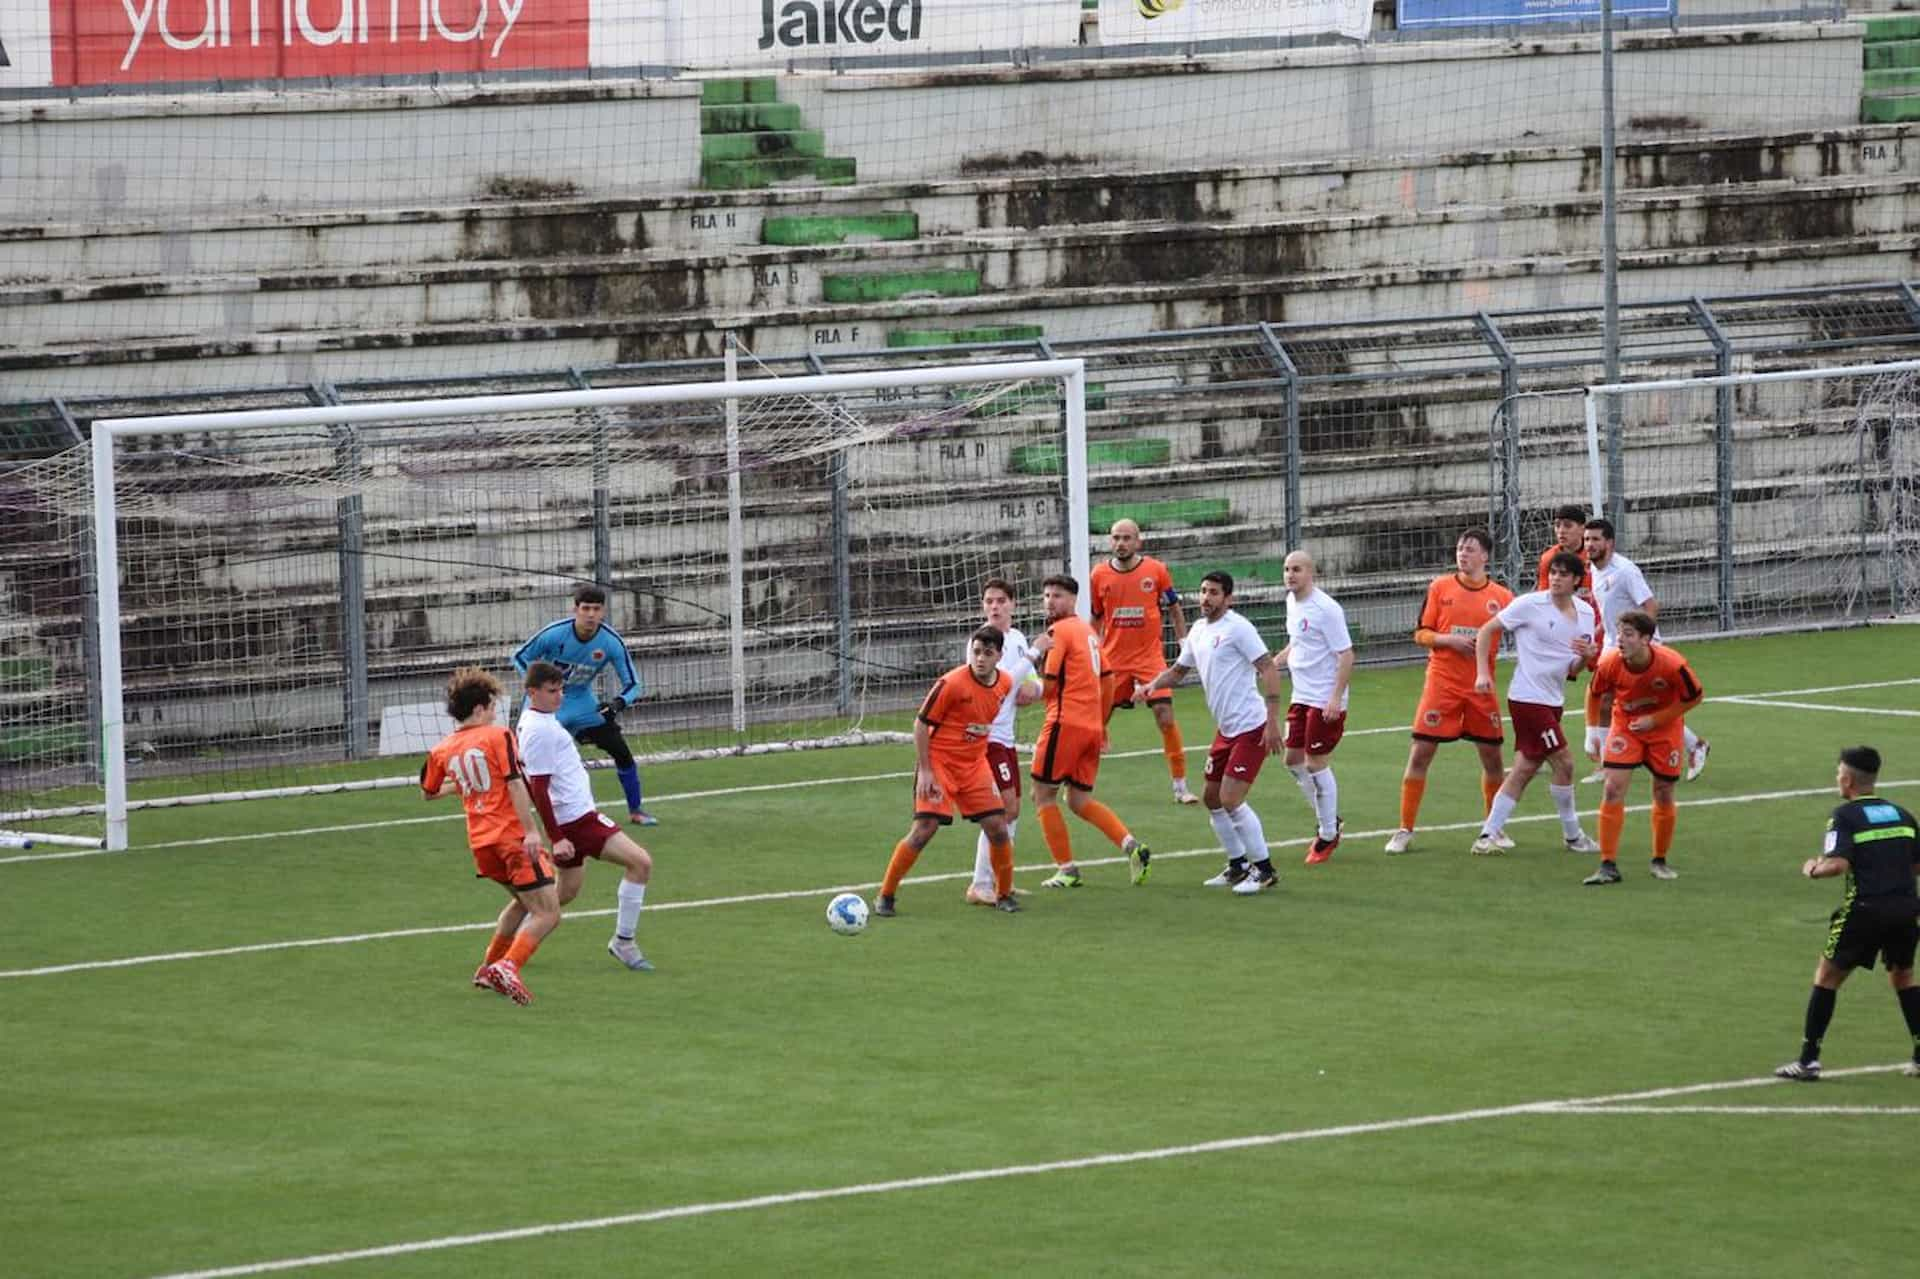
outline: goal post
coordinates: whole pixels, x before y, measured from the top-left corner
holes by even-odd
[[[600,579],[645,691],[622,725],[641,758],[752,752],[862,740],[867,717],[909,709],[931,678],[958,661],[988,575],[1026,583],[1023,613],[1038,606],[1037,579],[1063,567],[1085,581],[1090,567],[1084,365],[1074,358],[829,374],[98,420],[92,425],[90,516],[97,620],[101,810],[107,847],[125,848],[129,810],[217,798],[410,784],[375,755],[439,738],[450,726],[433,708],[449,671],[471,663],[511,677],[510,656],[535,629],[567,614],[574,585]],[[0,794],[0,829],[23,824],[17,795]]]
[[[1659,604],[1662,629],[1677,634],[1747,634],[1866,622],[1920,611],[1920,360],[1874,364],[1744,372],[1587,386],[1581,397],[1586,452],[1606,465],[1595,464],[1594,509],[1620,511],[1618,547],[1646,572]]]

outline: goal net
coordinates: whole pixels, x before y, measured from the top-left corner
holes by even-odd
[[[1676,634],[1733,634],[1861,622],[1914,613],[1920,605],[1920,361],[1891,364],[1740,373],[1588,388],[1582,402],[1581,452],[1596,454],[1606,508],[1617,513],[1618,547],[1645,571],[1658,601],[1662,628]],[[1520,504],[1536,511],[1544,494],[1536,487]],[[1563,420],[1542,428],[1566,441]],[[1542,400],[1565,409],[1565,399]]]
[[[29,733],[8,732],[0,827],[98,835],[122,847],[128,807],[409,782],[413,759],[452,727],[440,705],[447,674],[463,664],[490,668],[517,691],[511,656],[532,633],[569,614],[576,585],[597,582],[608,591],[607,625],[625,641],[644,693],[620,724],[641,758],[829,746],[901,729],[929,681],[959,660],[987,576],[1023,583],[1086,564],[1083,377],[1078,361],[1035,361],[778,379],[750,366],[731,381],[95,422],[91,451],[62,455],[7,490],[34,491],[39,551],[79,585],[97,554],[107,589],[77,589],[64,605],[72,633],[42,696],[15,700],[42,716]]]

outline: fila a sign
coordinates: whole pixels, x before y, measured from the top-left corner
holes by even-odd
[[[56,85],[299,79],[320,77],[519,69],[579,69],[587,64],[591,0],[50,0],[52,81]]]

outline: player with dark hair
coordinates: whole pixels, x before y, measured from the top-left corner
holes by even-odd
[[[572,615],[549,624],[529,639],[513,657],[513,665],[524,675],[533,661],[549,661],[565,673],[565,694],[557,714],[558,722],[578,741],[591,742],[611,758],[627,804],[630,822],[647,827],[658,823],[644,808],[639,767],[617,724],[616,716],[636,702],[643,691],[623,638],[605,620],[608,594],[599,586],[584,583],[574,590]],[[610,667],[620,682],[619,690],[603,701],[596,701],[595,686],[601,672]]]
[[[1584,567],[1577,556],[1559,551],[1550,563],[1549,590],[1518,596],[1480,627],[1475,646],[1476,692],[1485,696],[1493,690],[1492,658],[1496,639],[1503,630],[1512,637],[1517,660],[1508,688],[1508,710],[1514,729],[1516,756],[1470,851],[1478,855],[1499,854],[1506,822],[1542,763],[1550,768],[1550,789],[1569,851],[1594,852],[1599,847],[1582,831],[1575,802],[1572,764],[1563,730],[1564,683],[1596,657],[1594,609],[1575,594]]]
[[[990,729],[1013,686],[1010,677],[997,666],[1005,645],[1002,633],[991,625],[978,628],[969,639],[969,663],[949,670],[934,685],[920,707],[913,730],[916,758],[913,817],[908,833],[894,849],[872,909],[877,917],[895,916],[897,889],[939,827],[952,824],[955,810],[965,819],[979,824],[989,841],[997,891],[996,908],[1011,913],[1021,909],[1013,893],[1013,851],[999,790],[986,759]]]
[[[1132,706],[1136,698],[1144,699],[1155,717],[1171,781],[1174,802],[1186,805],[1199,801],[1188,788],[1184,744],[1174,711],[1171,687],[1161,683],[1155,693],[1145,691],[1167,667],[1164,653],[1163,609],[1171,614],[1176,645],[1186,631],[1186,622],[1168,570],[1161,561],[1141,553],[1142,533],[1134,519],[1117,520],[1110,529],[1110,559],[1091,569],[1091,616],[1100,638],[1108,720],[1115,708]]]
[[[1234,582],[1231,574],[1216,570],[1203,575],[1200,590],[1200,617],[1187,632],[1173,666],[1155,678],[1148,688],[1171,687],[1185,670],[1197,670],[1217,730],[1206,764],[1203,802],[1228,858],[1225,869],[1204,883],[1211,887],[1229,887],[1238,895],[1253,895],[1277,884],[1263,827],[1246,798],[1267,757],[1284,748],[1281,677],[1267,646],[1252,623],[1232,609]]]
[[[1495,694],[1475,692],[1474,654],[1480,627],[1514,599],[1511,590],[1487,577],[1493,537],[1484,527],[1471,527],[1461,531],[1455,546],[1456,571],[1430,582],[1413,640],[1430,651],[1425,679],[1413,722],[1412,741],[1400,791],[1400,826],[1389,839],[1384,850],[1392,855],[1409,851],[1431,764],[1440,744],[1464,739],[1474,744],[1482,767],[1483,812],[1490,810],[1505,776],[1503,723]],[[1494,838],[1505,847],[1512,844],[1501,831]]]
[[[1564,552],[1576,555],[1586,564],[1584,532],[1588,517],[1585,508],[1577,504],[1568,504],[1555,508],[1551,520],[1555,540],[1542,551],[1539,557],[1535,590],[1547,590],[1549,585],[1548,578],[1550,563],[1556,554]],[[1593,583],[1590,569],[1587,569],[1575,594],[1591,604]]]
[[[1916,870],[1920,868],[1920,826],[1912,813],[1874,794],[1883,760],[1875,748],[1860,745],[1840,752],[1835,784],[1845,802],[1831,811],[1821,855],[1805,860],[1800,871],[1810,880],[1845,875],[1845,897],[1832,915],[1826,942],[1818,962],[1805,1015],[1802,1047],[1797,1058],[1776,1069],[1777,1077],[1811,1083],[1821,1078],[1820,1048],[1835,1008],[1838,989],[1858,966],[1871,969],[1877,956],[1883,961],[1912,1042],[1912,1054],[1902,1071],[1907,1077],[1920,1078],[1920,990],[1913,981],[1914,958],[1920,937],[1920,897],[1916,891]]]
[[[1604,742],[1603,767],[1607,770],[1599,818],[1600,867],[1583,882],[1596,887],[1621,882],[1616,857],[1625,815],[1625,800],[1633,769],[1644,766],[1653,776],[1651,873],[1662,881],[1678,878],[1667,859],[1677,821],[1673,787],[1685,769],[1684,715],[1702,700],[1703,688],[1680,653],[1655,641],[1656,626],[1651,615],[1631,609],[1619,616],[1614,644],[1601,654],[1588,688],[1587,711],[1589,725],[1600,721],[1603,701],[1612,704]]]
[[[1076,888],[1084,882],[1072,855],[1071,838],[1058,800],[1064,786],[1069,809],[1105,834],[1128,857],[1132,882],[1144,885],[1150,873],[1150,848],[1135,838],[1112,810],[1092,797],[1106,738],[1100,643],[1090,626],[1076,614],[1079,585],[1073,577],[1058,573],[1043,580],[1043,598],[1047,629],[1031,650],[1042,663],[1045,716],[1034,750],[1031,773],[1037,817],[1057,871],[1041,885],[1053,888]]]
[[[587,772],[574,739],[559,723],[556,714],[564,698],[564,673],[553,663],[534,661],[525,673],[526,704],[518,723],[518,740],[533,802],[554,841],[553,854],[558,871],[558,902],[563,908],[578,895],[584,879],[585,859],[591,856],[620,867],[625,872],[616,894],[616,924],[608,952],[632,971],[651,971],[653,965],[636,946],[635,933],[653,865],[649,853],[595,807]]]
[[[999,577],[987,579],[982,590],[982,611],[986,624],[1001,632],[1005,641],[996,667],[1007,674],[1014,689],[1003,701],[988,736],[986,759],[1003,804],[1009,844],[1016,840],[1021,799],[1021,781],[1015,741],[1016,709],[1040,698],[1041,686],[1025,634],[1011,624],[1015,598],[1013,584]],[[966,902],[995,907],[1001,894],[992,862],[991,843],[983,829],[977,837],[974,875],[965,892]],[[966,660],[971,661],[970,640]]]
[[[1615,646],[1620,618],[1628,611],[1638,611],[1657,621],[1660,606],[1640,568],[1617,551],[1615,526],[1603,517],[1587,521],[1584,538],[1593,589],[1593,601],[1600,618],[1602,652]],[[1683,735],[1684,780],[1692,781],[1706,768],[1711,744],[1688,728]],[[1600,738],[1606,723],[1589,721],[1587,728],[1587,754],[1604,764],[1600,751]]]
[[[459,726],[428,753],[419,781],[428,800],[459,792],[465,808],[469,840],[477,875],[500,884],[511,899],[498,916],[483,962],[472,978],[474,986],[491,989],[524,1006],[532,1001],[519,972],[561,920],[553,863],[542,845],[538,818],[526,784],[512,733],[495,722],[494,703],[502,687],[484,670],[470,667],[455,670],[447,685],[447,712]]]

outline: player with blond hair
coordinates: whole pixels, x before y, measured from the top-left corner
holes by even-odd
[[[1138,698],[1146,701],[1158,727],[1176,804],[1191,804],[1199,801],[1188,788],[1184,744],[1175,715],[1171,688],[1161,684],[1154,692],[1145,691],[1167,667],[1163,638],[1163,609],[1171,615],[1176,645],[1186,631],[1186,621],[1168,569],[1161,561],[1141,553],[1142,534],[1136,521],[1124,518],[1111,525],[1109,559],[1091,570],[1090,585],[1092,621],[1099,633],[1107,719],[1116,708],[1131,707]]]
[[[481,965],[472,978],[474,986],[489,988],[523,1006],[532,999],[519,974],[546,937],[559,925],[561,917],[553,862],[543,847],[538,820],[512,732],[495,722],[495,702],[502,685],[487,671],[471,667],[457,669],[448,681],[446,709],[458,728],[429,751],[419,781],[428,800],[459,792],[465,808],[469,842],[477,875],[500,884],[510,899],[500,913]]]

